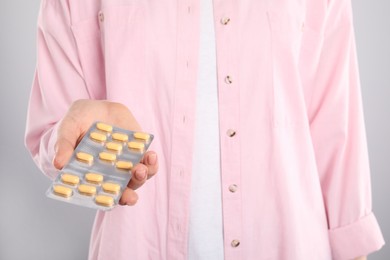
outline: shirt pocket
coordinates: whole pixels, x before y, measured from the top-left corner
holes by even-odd
[[[71,29],[74,37],[80,62],[83,72],[84,79],[91,97],[95,99],[100,99],[105,98],[104,79],[104,60],[101,43],[101,33],[99,27],[97,16],[93,16],[89,18],[78,22],[72,25]]]
[[[139,1],[133,0],[102,0],[102,7],[98,15],[99,17],[99,26],[102,33],[102,38],[105,49],[109,48],[111,43],[118,43],[122,40],[130,38],[130,39],[143,38],[144,25],[144,21],[143,17],[144,13],[144,4]]]
[[[304,20],[305,8],[304,1],[300,0],[269,0],[267,13],[270,29],[271,30],[272,44],[274,46],[274,50],[285,55],[293,55],[294,58],[297,58],[299,53],[304,27]]]
[[[145,15],[146,5],[145,1],[131,0],[102,0],[101,8],[98,14],[99,26],[101,34],[101,41],[105,64],[106,85],[108,90],[112,90],[113,86],[124,94],[129,94],[129,86],[133,82],[141,82],[145,73],[146,53],[146,19]]]
[[[301,125],[302,121],[300,115],[304,114],[304,109],[301,100],[302,100],[301,81],[298,67],[303,35],[303,31],[305,12],[304,0],[268,0],[267,16],[269,25],[270,37],[271,55],[270,64],[272,68],[273,109],[273,115],[275,122],[275,126],[294,126]]]

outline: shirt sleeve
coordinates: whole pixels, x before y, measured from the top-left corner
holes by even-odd
[[[49,177],[54,178],[57,172],[52,163],[54,155],[54,148],[59,121],[64,116],[72,102],[79,99],[90,99],[91,97],[86,84],[83,70],[80,61],[79,53],[76,41],[72,32],[71,17],[68,1],[62,0],[42,0],[38,19],[37,42],[37,63],[30,96],[27,119],[25,137],[25,143],[35,162],[42,171]]]
[[[307,44],[301,54],[302,60],[312,60],[300,68],[306,93],[308,114],[312,138],[328,221],[330,243],[334,260],[344,260],[366,255],[381,248],[384,242],[381,232],[375,217],[372,212],[370,172],[361,94],[353,25],[352,8],[350,0],[329,0],[325,17],[321,30],[316,32],[308,32],[309,36],[304,36]],[[317,47],[312,47],[315,38],[320,39]]]

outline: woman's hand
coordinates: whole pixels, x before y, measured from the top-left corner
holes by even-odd
[[[137,121],[127,107],[121,104],[106,101],[88,100],[78,100],[73,103],[59,125],[55,147],[55,156],[53,162],[54,166],[58,169],[62,169],[69,160],[76,146],[83,137],[90,127],[95,121],[99,121],[114,125],[118,127],[134,131],[142,131]],[[124,191],[120,200],[120,205],[133,205],[139,200],[135,190],[141,186],[150,178],[156,174],[158,169],[158,164],[157,153],[150,151],[145,154],[140,163],[133,167],[132,172],[133,176]]]

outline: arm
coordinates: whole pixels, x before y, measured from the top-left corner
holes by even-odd
[[[57,129],[60,121],[74,100],[81,99],[89,99],[90,97],[84,78],[70,24],[71,19],[67,1],[62,1],[42,0],[38,19],[37,42],[37,61],[35,74],[29,102],[26,130],[25,142],[35,162],[44,173],[51,178],[55,178],[56,170],[52,163],[54,156],[54,144],[57,138]],[[103,86],[96,86],[97,89]]]
[[[351,0],[329,0],[325,17],[321,32],[309,32],[319,38],[318,44],[314,48],[312,42],[304,42],[304,48],[316,51],[303,50],[301,57],[302,62],[301,73],[304,80],[304,86],[313,145],[316,155],[317,166],[328,220],[329,236],[333,259],[338,260],[353,259],[359,256],[366,255],[380,248],[384,243],[383,238],[376,220],[372,212],[371,199],[370,173],[359,78],[353,26]],[[311,61],[311,67],[307,66]],[[307,76],[308,72],[313,74]]]
[[[132,130],[140,130],[140,127],[128,108],[120,104],[111,102],[91,99],[105,99],[105,88],[104,81],[90,81],[86,80],[83,69],[80,63],[79,50],[72,32],[70,9],[66,0],[42,0],[38,21],[37,50],[37,65],[29,103],[25,142],[36,164],[48,176],[54,179],[57,174],[57,170],[62,168],[68,161],[77,143],[93,122],[99,120]],[[142,162],[134,167],[132,171],[135,177],[131,179],[127,189],[122,193],[121,204],[133,205],[137,200],[137,194],[133,191],[141,186],[145,181],[156,173],[158,168],[157,155],[153,152],[147,152],[144,157]],[[103,70],[103,62],[101,52],[94,53],[97,62],[100,66],[94,75],[98,76]],[[85,68],[91,72],[91,68]]]

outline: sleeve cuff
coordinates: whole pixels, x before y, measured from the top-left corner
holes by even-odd
[[[378,223],[373,213],[370,214],[349,225],[342,227],[330,230],[329,233],[330,244],[332,249],[332,260],[347,260],[362,256],[366,256],[371,253],[380,249],[385,243]]]

